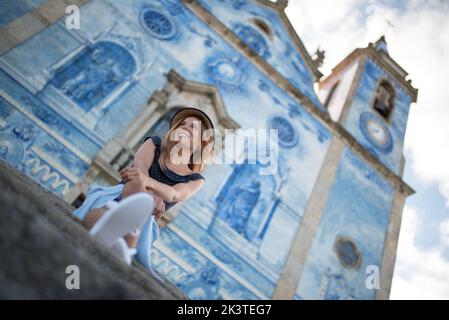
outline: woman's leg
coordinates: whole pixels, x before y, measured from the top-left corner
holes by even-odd
[[[83,220],[83,224],[89,231],[93,226],[103,215],[107,210],[106,206],[101,207],[93,209],[88,212]],[[147,192],[145,185],[139,181],[130,181],[126,183],[121,195],[121,200],[128,196],[140,192]],[[134,248],[137,246],[137,242],[139,235],[131,233],[124,236],[124,238],[130,248]]]
[[[135,181],[132,180],[126,183],[121,195],[121,199],[123,199],[128,196],[139,192],[147,192],[146,186],[143,182],[134,180]],[[125,234],[124,238],[130,248],[135,248],[137,245],[139,234],[131,233],[126,235]]]
[[[125,186],[122,192],[121,197],[123,199],[128,196],[139,192],[147,192],[146,186],[145,186],[144,182],[142,182],[138,180],[132,180],[130,181],[125,183]]]
[[[86,214],[83,221],[83,226],[89,230],[94,226],[97,221],[101,218],[107,209],[106,205],[102,207],[93,209],[86,213]]]

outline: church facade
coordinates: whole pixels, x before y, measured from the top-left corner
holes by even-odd
[[[266,161],[210,165],[204,174],[206,182],[202,190],[191,199],[170,209],[162,218],[160,237],[154,244],[152,258],[153,266],[193,299],[387,299],[389,295],[404,202],[413,191],[402,179],[404,165],[403,144],[410,104],[417,100],[417,92],[401,66],[390,57],[385,38],[353,51],[325,77],[318,70],[320,59],[311,57],[285,15],[287,1],[249,0],[72,0],[35,0],[27,2],[10,1],[1,15],[0,96],[0,157],[76,207],[80,205],[91,184],[114,185],[120,181],[118,171],[130,163],[133,155],[144,138],[150,135],[162,135],[168,128],[170,116],[181,107],[200,107],[209,114],[220,132],[258,128],[278,129],[278,168],[270,175],[259,175],[260,170],[267,167]],[[79,6],[80,28],[67,28],[67,4]]]

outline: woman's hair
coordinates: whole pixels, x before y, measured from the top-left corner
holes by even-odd
[[[204,122],[199,117],[192,116],[201,121],[201,135],[200,150],[194,150],[191,155],[188,166],[193,172],[200,173],[204,171],[207,163],[212,158],[213,154],[214,137],[204,134],[206,126]],[[187,116],[180,119],[175,123],[172,126],[165,134],[162,139],[161,148],[161,155],[159,158],[159,164],[162,168],[166,170],[168,168],[165,164],[170,157],[170,153],[172,149],[177,143],[177,141],[173,141],[169,138],[173,136],[173,131],[177,129],[181,124]]]

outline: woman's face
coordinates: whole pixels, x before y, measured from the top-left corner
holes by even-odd
[[[174,131],[174,136],[175,140],[184,145],[189,147],[191,151],[200,147],[201,139],[201,135],[202,129],[206,129],[201,127],[203,124],[199,118],[193,117],[186,117]]]

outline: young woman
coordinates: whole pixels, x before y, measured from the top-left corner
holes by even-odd
[[[171,121],[170,128],[163,138],[156,136],[147,137],[143,143],[136,152],[131,167],[123,169],[120,173],[122,180],[119,184],[111,187],[91,186],[81,207],[74,211],[74,215],[83,220],[83,224],[96,239],[111,249],[114,254],[123,259],[126,263],[130,264],[134,253],[139,262],[151,271],[150,253],[152,244],[157,238],[159,231],[156,221],[164,212],[177,203],[188,199],[201,189],[204,184],[204,178],[200,173],[204,171],[207,163],[212,158],[214,147],[214,129],[213,124],[207,114],[197,108],[185,108],[176,112]]]

